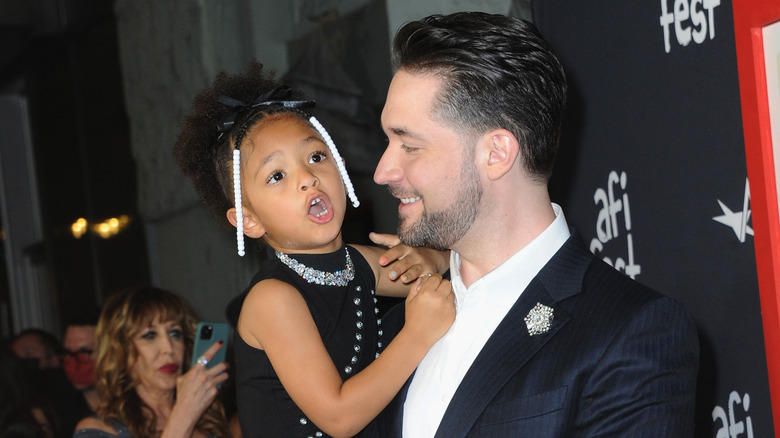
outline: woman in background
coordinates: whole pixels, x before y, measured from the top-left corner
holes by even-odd
[[[152,287],[124,291],[111,297],[102,311],[97,328],[96,387],[102,401],[95,416],[86,418],[78,424],[73,438],[112,437],[227,437],[228,433],[224,411],[218,399],[218,385],[228,379],[225,362],[208,369],[206,364],[223,345],[219,343],[212,345],[193,367],[189,368],[194,341],[197,319],[190,305],[183,299],[172,292]]]

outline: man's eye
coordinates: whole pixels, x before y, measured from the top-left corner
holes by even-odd
[[[268,184],[273,184],[277,183],[283,179],[285,175],[284,176],[284,172],[280,171],[274,171],[270,176],[267,181]]]
[[[419,148],[414,147],[406,145],[407,144],[401,144],[401,147],[405,152],[410,153],[416,152]]]

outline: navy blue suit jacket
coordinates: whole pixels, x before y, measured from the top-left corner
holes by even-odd
[[[574,234],[530,283],[476,358],[454,395],[436,433],[437,438],[486,437],[692,437],[694,425],[694,408],[699,349],[696,329],[688,313],[679,303],[636,282],[595,257]],[[409,383],[366,431],[368,436],[401,437],[403,406]],[[549,332],[530,336],[524,318],[537,302],[553,308],[554,318]]]

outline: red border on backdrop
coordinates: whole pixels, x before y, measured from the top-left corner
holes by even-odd
[[[751,205],[756,257],[757,272],[760,296],[773,418],[775,430],[780,430],[780,220],[778,209],[777,182],[774,165],[763,49],[762,27],[780,20],[780,0],[734,0],[732,5],[734,18],[735,36],[747,169],[750,186]]]

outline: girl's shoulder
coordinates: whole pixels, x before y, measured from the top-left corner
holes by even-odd
[[[293,285],[280,279],[272,278],[267,278],[256,283],[250,288],[244,300],[245,304],[254,301],[261,300],[263,301],[268,300],[283,299],[286,297],[295,296],[299,295],[298,289]]]
[[[295,321],[296,325],[300,321],[311,318],[308,306],[303,297],[295,287],[283,281],[275,279],[267,279],[255,284],[246,295],[236,325],[236,329],[245,343],[256,349],[265,349],[258,334],[268,331],[271,327],[279,324],[279,315],[284,315],[283,321]]]
[[[381,255],[387,250],[381,247],[375,246],[356,244],[348,244],[348,247],[358,251],[360,256],[366,260],[370,265],[372,261],[376,262]]]
[[[236,328],[241,313],[251,293],[253,299],[258,299],[259,291],[264,290],[266,285],[274,284],[279,272],[284,266],[273,260],[264,260],[260,268],[246,288],[238,295],[229,301],[225,309],[225,315],[228,322],[234,328]],[[260,282],[264,282],[262,286],[258,287]]]
[[[353,244],[349,244],[348,247],[354,250],[350,252],[354,255],[353,260],[358,271],[368,271],[372,273],[376,282],[376,280],[380,270],[379,259],[386,250],[387,249],[375,246]]]
[[[306,309],[306,303],[298,289],[294,286],[282,280],[270,278],[261,281],[253,285],[244,298],[243,303],[239,317],[239,321],[249,316],[251,320],[256,322],[256,318],[263,316],[267,316],[276,312],[282,312],[286,309],[301,306]]]

